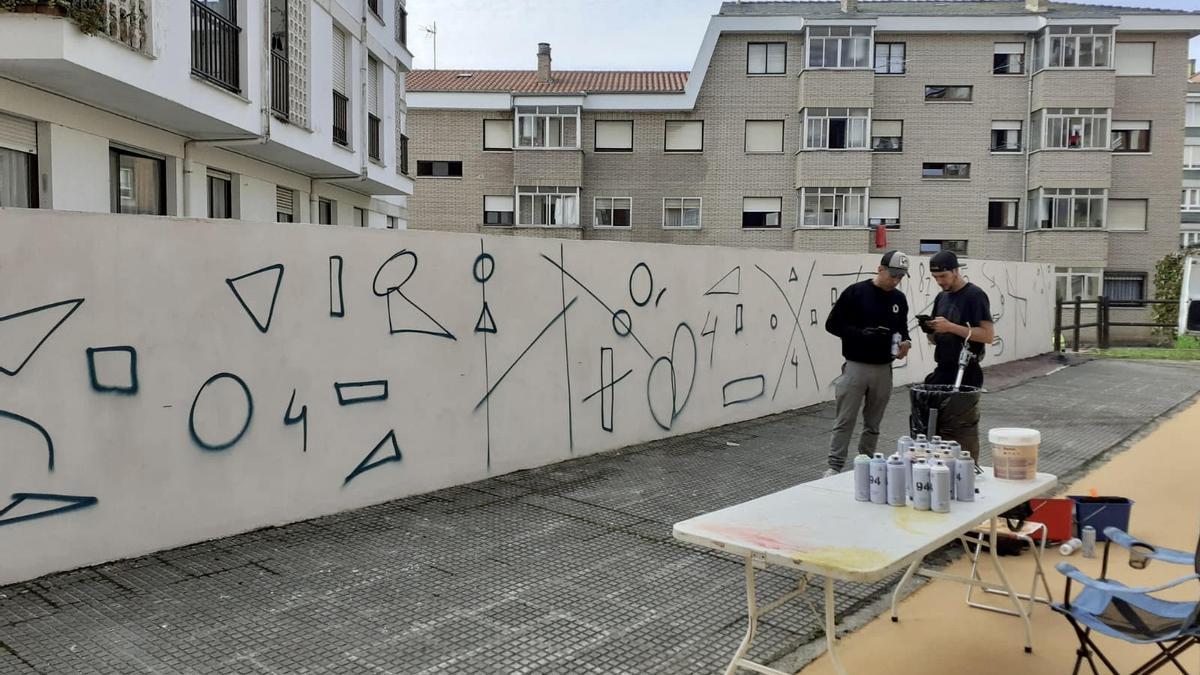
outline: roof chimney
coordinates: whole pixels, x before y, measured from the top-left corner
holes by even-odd
[[[844,13],[852,13],[857,12],[858,6],[857,8],[858,3],[857,0],[841,0],[841,11]]]
[[[1049,8],[1049,0],[1026,0],[1025,3],[1026,10],[1031,12],[1042,13],[1046,12]]]
[[[551,47],[549,43],[539,43],[537,55],[537,81],[544,83],[548,83],[552,82],[551,69]]]

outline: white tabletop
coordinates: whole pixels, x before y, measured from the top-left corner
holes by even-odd
[[[1056,487],[1056,476],[1039,472],[1031,481],[1011,481],[995,479],[990,468],[984,466],[975,502],[952,502],[950,513],[936,513],[854,500],[853,471],[807,483],[674,524],[673,533],[676,539],[742,556],[751,555],[764,561],[839,579],[866,582],[879,580],[929,553],[983,521]]]

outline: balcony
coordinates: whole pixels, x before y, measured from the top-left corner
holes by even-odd
[[[866,150],[806,150],[796,153],[796,166],[795,187],[868,187],[871,183],[873,161],[871,152]]]
[[[1072,70],[1042,70],[1033,76],[1032,111],[1044,108],[1114,108],[1116,84],[1115,70],[1094,70],[1090,69]]]
[[[339,92],[333,90],[333,112],[332,139],[334,143],[345,147],[349,147],[349,136],[348,132],[349,116],[349,101],[347,97]]]
[[[1109,253],[1108,232],[1100,229],[1040,229],[1029,231],[1027,241],[1028,260],[1032,262],[1044,262],[1066,267],[1106,267]]]
[[[583,152],[578,149],[518,149],[512,152],[514,182],[519,185],[544,185],[548,186],[559,185],[565,186],[580,185],[582,180]]]
[[[875,74],[870,69],[834,70],[808,69],[800,73],[798,108],[846,107],[851,108],[870,108],[874,106]]]
[[[271,108],[274,113],[286,120],[290,115],[290,106],[289,87],[290,69],[287,55],[272,49],[271,56]]]
[[[191,0],[192,74],[236,93],[240,92],[239,27],[233,22],[196,0]]]
[[[1071,188],[1110,188],[1112,183],[1112,154],[1107,150],[1042,150],[1034,152],[1030,155],[1030,187]]]

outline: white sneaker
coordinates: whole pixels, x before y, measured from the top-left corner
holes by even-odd
[[[823,479],[832,477],[838,475],[840,472],[832,468],[827,468],[822,476]]]

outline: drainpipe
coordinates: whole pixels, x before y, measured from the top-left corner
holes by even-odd
[[[190,188],[190,178],[193,171],[192,148],[196,146],[207,146],[224,147],[266,144],[270,139],[271,118],[270,105],[271,86],[270,73],[270,2],[264,2],[262,16],[262,47],[260,57],[260,127],[261,131],[258,135],[211,139],[186,139],[183,148],[183,163],[184,185],[182,197],[183,215],[189,218],[191,209]]]
[[[368,101],[367,97],[368,89],[368,57],[369,51],[367,46],[368,34],[368,9],[367,0],[362,0],[361,5],[362,10],[361,14],[360,35],[361,43],[360,82],[361,95],[360,102],[361,111],[360,116],[360,143],[359,151],[361,162],[360,170],[361,180],[366,180],[368,169],[367,161],[368,147]]]
[[[1022,233],[1022,243],[1021,262],[1027,262],[1027,239],[1029,231],[1028,222],[1030,217],[1029,213],[1030,209],[1036,206],[1029,201],[1029,193],[1031,170],[1031,146],[1033,138],[1033,131],[1031,127],[1032,113],[1032,80],[1033,76],[1032,67],[1032,46],[1036,42],[1031,40],[1027,43],[1029,47],[1026,51],[1030,58],[1026,58],[1027,84],[1027,100],[1025,122],[1024,127],[1026,131],[1025,147],[1024,194],[1026,206],[1024,222],[1018,223]]]

